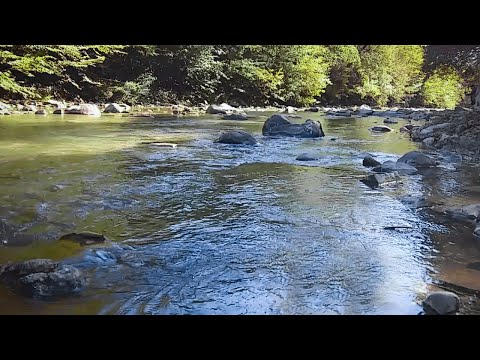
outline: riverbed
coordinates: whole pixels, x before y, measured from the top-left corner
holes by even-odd
[[[363,153],[370,152],[380,161],[395,160],[405,153],[419,147],[398,129],[408,121],[400,119],[391,133],[372,133],[369,128],[384,121],[378,117],[327,120],[318,113],[300,113],[303,119],[291,119],[300,123],[309,118],[321,121],[326,137],[317,139],[267,138],[261,135],[262,125],[272,112],[250,112],[251,119],[244,121],[223,120],[215,115],[145,118],[114,115],[99,118],[77,115],[14,115],[0,117],[0,210],[1,228],[0,263],[33,258],[50,258],[77,265],[89,275],[90,283],[82,294],[48,301],[21,297],[0,286],[0,314],[418,314],[423,309],[418,305],[438,278],[480,291],[480,271],[470,265],[480,261],[480,249],[467,225],[450,223],[422,209],[414,209],[402,199],[406,196],[427,196],[438,201],[448,198],[467,199],[480,195],[463,191],[466,185],[477,185],[479,169],[453,156],[443,154],[441,166],[427,174],[404,177],[402,183],[373,190],[359,181],[369,170],[362,166]],[[104,245],[89,247],[57,240],[62,234],[83,231],[102,233],[112,241]],[[251,133],[260,141],[258,146],[227,145],[214,143],[220,132],[239,128]],[[298,162],[295,157],[304,152],[318,155],[319,161]],[[175,148],[158,146],[154,143],[177,143]],[[478,313],[477,306],[471,305],[465,313]],[[398,225],[411,227],[392,230],[383,227]]]

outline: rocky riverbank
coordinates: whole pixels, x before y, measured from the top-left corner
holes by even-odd
[[[480,159],[480,110],[471,109],[458,107],[454,110],[446,110],[431,117],[429,121],[423,125],[412,130],[412,140],[422,142],[425,147],[440,150],[453,151],[463,156],[465,160],[471,161]]]

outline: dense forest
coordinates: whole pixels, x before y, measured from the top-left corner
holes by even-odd
[[[478,81],[476,53],[480,53],[476,46],[365,45],[137,45],[133,46],[105,45],[0,45],[0,99],[18,100],[59,98],[72,101],[123,102],[131,104],[154,103],[164,104],[179,103],[191,104],[228,102],[233,105],[249,106],[280,105],[307,106],[316,102],[327,105],[347,105],[354,104],[444,107],[452,108],[459,104],[470,104],[472,94]]]

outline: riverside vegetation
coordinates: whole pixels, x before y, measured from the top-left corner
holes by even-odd
[[[475,313],[477,309],[478,253],[471,249],[480,236],[480,207],[477,180],[466,173],[476,172],[475,161],[480,157],[475,62],[476,47],[390,46],[25,46],[0,46],[0,86],[4,174],[5,183],[0,190],[6,203],[0,208],[1,263],[0,278],[9,293],[5,309],[16,308],[16,294],[42,299],[56,298],[71,305],[70,294],[98,298],[94,288],[113,289],[105,303],[95,305],[95,313],[264,313],[344,313],[412,313],[423,307],[426,314]],[[405,275],[400,286],[365,279],[375,271],[400,273],[430,266],[441,267],[428,286],[433,292],[401,310],[409,302],[401,299],[416,287],[417,276]],[[427,243],[438,233],[425,230],[433,221],[447,227],[448,244],[454,244],[458,226],[464,226],[467,242],[460,246]],[[293,282],[283,287],[271,259],[274,246],[294,255],[297,270],[292,270],[288,257],[279,254],[280,271]],[[373,261],[405,251],[405,246],[422,261],[368,265]],[[335,268],[338,251],[361,257],[353,273]],[[442,256],[441,264],[429,265],[424,250],[446,245],[458,255]],[[196,203],[196,180],[204,187],[199,199],[213,201],[206,192],[213,191],[219,199],[206,210]],[[240,262],[253,240],[249,231],[264,227],[255,240],[254,255]],[[105,269],[118,269],[118,277],[133,276],[136,280],[123,291],[121,280]],[[199,273],[199,282],[175,286],[192,271]],[[224,257],[203,263],[202,257],[215,255],[208,250],[219,246]],[[389,249],[378,258],[359,254],[368,248],[378,250]],[[343,213],[339,218],[324,202],[330,197]],[[18,169],[32,170],[37,182],[31,185]],[[167,182],[184,190],[176,195],[160,188]],[[157,274],[167,290],[157,293],[158,283],[147,275]],[[259,213],[248,215],[242,204],[259,206]],[[381,227],[370,236],[359,223]],[[352,285],[332,288],[339,276]],[[369,198],[380,202],[387,212],[379,213]],[[266,294],[255,289],[263,280],[270,290]],[[358,240],[360,248],[349,241],[348,251],[339,239]],[[116,291],[131,293],[131,297],[115,300]],[[205,176],[195,180],[187,174],[195,169]],[[299,304],[286,301],[292,291],[298,295]],[[379,300],[391,292],[394,306]],[[247,274],[258,274],[257,279],[238,273],[249,263]],[[90,141],[101,136],[108,150]],[[152,281],[154,293],[137,285]],[[239,250],[222,247],[232,238]],[[223,288],[212,281],[227,274]],[[232,288],[240,278],[251,286]],[[348,305],[343,293],[352,292],[352,305]],[[73,161],[73,165],[55,159],[60,155]],[[387,243],[374,237],[379,230],[382,234]],[[254,292],[257,306],[245,291]],[[231,182],[232,190],[223,189],[223,183]],[[188,222],[197,223],[197,229],[189,229]],[[22,188],[32,189],[27,193],[17,192]],[[299,287],[308,278],[317,279]],[[234,194],[239,202],[228,202]],[[78,141],[66,144],[73,135]],[[91,193],[104,186],[103,193]],[[263,202],[273,190],[274,197]],[[358,205],[351,208],[352,196]],[[150,204],[154,198],[162,204]]]

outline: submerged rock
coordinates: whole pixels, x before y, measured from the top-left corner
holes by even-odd
[[[257,142],[255,138],[250,134],[244,131],[238,130],[232,130],[234,131],[229,131],[221,134],[220,136],[215,142],[219,143],[230,144],[236,144],[253,145],[257,144]]]
[[[363,160],[362,165],[366,167],[375,167],[379,165],[381,165],[381,163],[372,157],[373,156],[368,155],[366,156],[365,156]]]
[[[302,124],[293,124],[288,120],[286,116],[280,115],[274,115],[265,121],[262,130],[262,134],[265,136],[285,136],[289,137],[312,138],[321,137],[325,136],[320,122],[308,119]]]
[[[373,168],[373,171],[379,173],[388,173],[397,172],[402,175],[412,175],[417,173],[418,172],[417,168],[414,167],[408,164],[407,164],[400,162],[386,161],[386,162]]]
[[[72,266],[59,264],[48,259],[35,259],[22,262],[4,265],[0,269],[0,280],[17,292],[30,297],[46,297],[68,295],[79,291],[86,285],[87,281],[86,277],[76,268]]]
[[[422,305],[426,313],[430,315],[443,315],[454,314],[459,310],[460,306],[460,300],[458,296],[454,293],[445,291],[438,291],[430,294],[428,296],[423,302],[422,300]]]
[[[234,114],[224,115],[222,119],[225,120],[248,120],[248,116],[245,114],[241,113],[238,113]]]
[[[388,118],[383,121],[383,122],[387,124],[397,124],[398,122],[397,120]]]
[[[393,131],[393,129],[387,126],[383,125],[379,125],[371,128],[371,131],[378,132],[389,132]]]
[[[64,235],[58,239],[60,240],[64,240],[76,242],[82,245],[82,246],[87,245],[98,243],[102,243],[106,241],[107,239],[104,235],[91,232],[82,232],[80,233],[71,233]]]
[[[298,155],[296,159],[298,161],[314,161],[319,159],[313,155],[307,153],[303,153],[299,155]]]
[[[431,158],[427,155],[417,151],[410,151],[402,156],[401,158],[396,161],[398,162],[402,162],[419,168],[424,167],[433,167],[437,165],[436,161]]]

